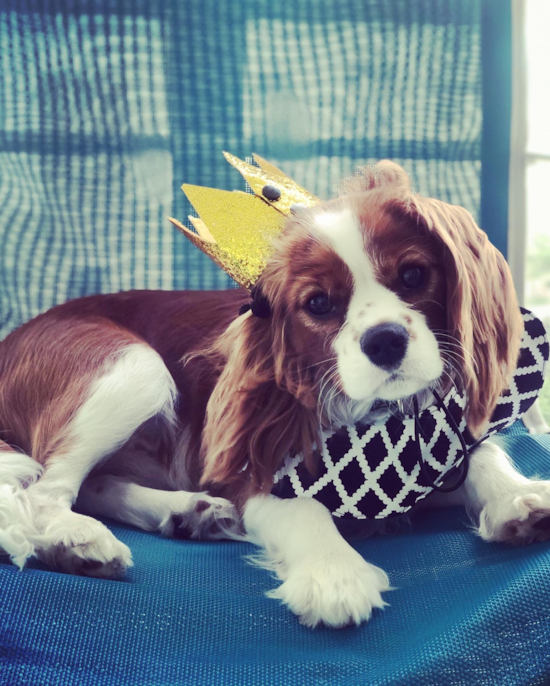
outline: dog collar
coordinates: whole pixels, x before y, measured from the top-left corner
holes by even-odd
[[[491,436],[516,422],[536,400],[544,381],[544,373],[549,354],[549,345],[543,323],[527,310],[522,309],[524,328],[518,363],[510,384],[500,397],[485,434],[475,441],[466,428],[466,395],[455,387],[436,405],[431,406],[416,415],[392,416],[383,423],[349,425],[323,434],[316,475],[311,475],[305,466],[301,454],[286,458],[283,466],[275,475],[272,493],[282,498],[302,496],[315,498],[325,505],[335,517],[346,519],[381,519],[405,513],[435,490],[455,490],[466,476],[468,452]]]

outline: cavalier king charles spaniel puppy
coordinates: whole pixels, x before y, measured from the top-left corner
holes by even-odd
[[[271,310],[267,319],[238,311],[251,297],[244,289],[221,292],[132,292],[86,297],[57,306],[12,332],[0,345],[0,545],[20,567],[31,554],[60,571],[107,578],[122,574],[132,563],[131,551],[94,517],[106,517],[166,536],[200,538],[242,537],[262,547],[263,564],[276,572],[282,583],[270,594],[287,605],[307,625],[342,626],[367,620],[390,587],[387,575],[361,557],[340,534],[328,510],[316,500],[303,497],[280,499],[270,494],[275,473],[289,454],[301,452],[313,471],[319,432],[369,419],[387,401],[409,402],[416,395],[424,408],[434,402],[430,391],[460,381],[469,398],[466,413],[469,431],[479,437],[516,365],[523,325],[507,263],[465,209],[413,194],[405,171],[386,160],[347,182],[338,198],[291,215],[256,286]],[[542,513],[550,517],[550,482],[528,480],[518,473],[502,450],[487,441],[472,453],[466,483],[450,495],[434,494],[428,499],[464,504],[476,518],[478,534],[487,541],[525,542],[549,536],[548,529],[536,525]]]

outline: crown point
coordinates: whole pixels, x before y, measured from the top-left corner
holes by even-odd
[[[314,206],[319,200],[300,186],[276,167],[257,155],[253,159],[260,166],[254,166],[224,151],[223,156],[245,178],[253,194],[240,191],[228,191],[183,184],[182,189],[199,217],[188,217],[192,229],[184,226],[175,219],[169,219],[192,243],[198,247],[240,284],[247,288],[252,287],[261,274],[273,249],[273,241],[282,231],[292,205]]]
[[[282,177],[288,179],[288,176],[280,169],[274,165],[268,162],[263,158],[255,153],[253,153],[252,157],[257,165],[265,172],[268,174]]]

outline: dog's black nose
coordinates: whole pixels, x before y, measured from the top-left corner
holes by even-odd
[[[405,356],[408,344],[409,337],[406,329],[400,324],[381,324],[371,328],[364,333],[360,342],[362,351],[371,361],[375,365],[385,370],[392,370],[397,368]]]

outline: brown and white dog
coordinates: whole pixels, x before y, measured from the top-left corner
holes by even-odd
[[[235,534],[235,523],[264,550],[265,565],[275,570],[283,583],[273,593],[308,625],[340,626],[368,619],[373,609],[385,605],[380,594],[390,588],[386,573],[365,561],[340,535],[327,509],[309,497],[282,500],[270,495],[273,477],[287,454],[301,450],[313,464],[313,447],[321,430],[367,419],[376,400],[406,400],[417,394],[426,406],[432,403],[430,389],[445,390],[450,383],[461,382],[468,395],[467,420],[472,434],[480,434],[516,363],[523,324],[506,262],[464,209],[412,194],[406,174],[395,164],[383,162],[347,183],[342,196],[291,217],[258,284],[271,307],[269,319],[237,312],[248,299],[246,291],[208,292],[133,292],[87,297],[56,307],[14,331],[0,345],[0,547],[21,567],[32,553],[62,571],[105,577],[120,575],[132,562],[130,551],[95,516],[107,517],[168,536],[217,537]],[[476,516],[479,535],[487,541],[525,542],[549,536],[539,520],[550,516],[550,482],[530,481],[519,474],[499,447],[486,442],[472,454],[468,479],[446,502],[462,503]]]

